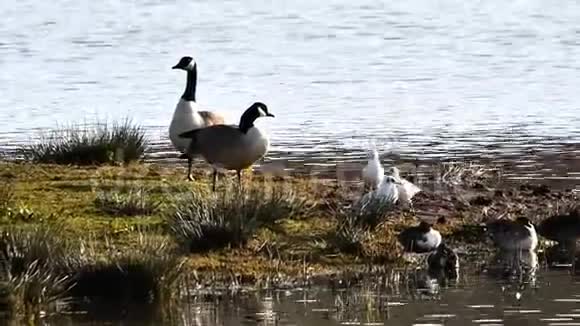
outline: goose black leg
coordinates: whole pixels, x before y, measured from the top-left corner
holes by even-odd
[[[217,170],[215,168],[213,171],[213,182],[212,189],[214,193],[216,189],[217,174]]]
[[[241,170],[237,170],[236,173],[237,171],[237,176],[239,189],[241,189],[242,186],[241,181]]]
[[[194,180],[192,174],[192,165],[193,161],[191,157],[188,157],[188,177],[187,177],[189,181],[193,181]]]

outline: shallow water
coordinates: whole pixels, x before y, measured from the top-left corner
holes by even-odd
[[[534,178],[553,177],[579,180],[580,101],[577,95],[577,80],[580,69],[580,25],[577,18],[580,5],[577,1],[565,0],[553,5],[539,1],[489,1],[484,3],[447,0],[430,3],[415,0],[398,3],[336,0],[323,5],[312,1],[295,1],[290,4],[265,4],[259,1],[162,1],[128,2],[113,0],[98,3],[57,0],[48,2],[7,0],[0,3],[0,72],[0,116],[0,149],[8,152],[38,135],[39,130],[67,123],[117,118],[128,115],[147,127],[154,146],[152,158],[176,157],[167,142],[166,129],[185,82],[184,73],[169,69],[182,55],[196,56],[199,67],[198,102],[225,111],[234,122],[244,108],[257,99],[268,104],[278,118],[259,123],[271,132],[273,149],[267,160],[281,159],[288,168],[304,169],[305,163],[320,164],[359,161],[369,139],[373,138],[384,153],[422,159],[491,159],[514,166],[518,177]],[[571,161],[560,162],[559,153]]]
[[[301,288],[240,292],[233,294],[226,292],[192,298],[178,316],[172,316],[170,324],[183,325],[363,325],[569,325],[580,325],[580,278],[571,274],[569,269],[550,270],[542,265],[533,269],[531,264],[537,257],[520,256],[520,264],[509,265],[506,255],[498,260],[493,259],[476,269],[473,263],[467,264],[456,279],[448,279],[431,276],[424,270],[396,271],[365,276],[356,282],[348,281],[338,282],[338,278],[324,286],[318,285]],[[99,314],[99,323],[107,322],[113,325],[139,324],[158,324],[153,314],[143,311],[139,313],[128,313],[122,318],[108,318],[106,314]],[[49,324],[67,321],[72,325],[90,325],[96,322],[88,314],[71,318],[53,319]]]

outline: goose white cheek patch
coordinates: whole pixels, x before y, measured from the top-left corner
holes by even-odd
[[[194,67],[196,63],[193,59],[188,65],[186,68],[188,70],[193,70]]]
[[[263,109],[262,108],[258,108],[258,109],[260,116],[260,117],[264,117],[267,116]]]

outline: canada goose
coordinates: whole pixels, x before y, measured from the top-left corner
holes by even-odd
[[[372,190],[377,189],[381,183],[384,177],[384,169],[380,163],[379,156],[377,151],[374,147],[370,153],[367,165],[363,168],[362,173],[364,183],[366,188],[368,187]]]
[[[382,180],[378,188],[364,195],[361,199],[362,209],[366,208],[369,204],[373,203],[377,203],[387,205],[394,205],[397,203],[399,196],[397,189],[397,181],[393,177],[389,176],[385,176]]]
[[[186,151],[191,141],[189,139],[178,137],[181,133],[200,128],[203,128],[212,125],[225,123],[223,115],[208,111],[200,111],[196,99],[197,69],[197,64],[193,58],[187,56],[182,58],[172,69],[179,69],[187,72],[187,80],[186,87],[175,109],[169,128],[169,137],[174,147],[179,151],[185,153],[179,158],[187,157],[188,161],[188,180],[194,180],[191,173],[193,156],[187,154]]]
[[[506,251],[534,251],[538,243],[537,233],[533,224],[526,217],[518,217],[515,221],[504,219],[498,219],[494,221],[486,223],[487,230],[495,245],[499,248]]]
[[[258,128],[254,126],[254,121],[260,117],[274,117],[274,115],[268,112],[267,106],[261,102],[256,102],[249,107],[242,115],[238,126],[232,125],[213,125],[205,128],[197,129],[182,133],[178,136],[192,140],[186,152],[191,155],[201,154],[208,163],[212,165],[213,169],[213,184],[212,188],[215,192],[215,188],[218,170],[236,170],[239,184],[241,185],[241,171],[246,168],[250,167],[253,163],[260,159],[267,153],[269,145],[269,140],[266,134],[261,132]]]
[[[565,248],[569,250],[575,249],[575,243],[580,237],[580,213],[578,210],[574,210],[566,214],[555,215],[544,220],[538,225],[538,233],[546,238],[557,242]]]
[[[415,195],[422,190],[412,183],[405,179],[400,176],[400,172],[397,167],[393,166],[388,169],[388,174],[395,178],[398,182],[397,187],[399,195],[399,202],[404,205],[409,206],[412,204],[411,198]]]
[[[438,248],[442,241],[442,237],[439,231],[432,228],[432,225],[424,221],[422,221],[418,226],[410,227],[402,231],[399,235],[398,239],[399,241],[407,252],[423,253],[432,252]]]

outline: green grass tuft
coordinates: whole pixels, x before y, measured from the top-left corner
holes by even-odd
[[[183,279],[186,265],[183,258],[173,253],[167,241],[149,236],[141,238],[138,249],[128,252],[119,252],[114,248],[105,256],[98,257],[94,256],[89,258],[83,265],[76,269],[74,278],[75,284],[71,291],[71,296],[85,298],[94,303],[150,304],[152,303],[169,304],[180,298],[183,290]]]
[[[350,208],[340,206],[332,209],[334,218],[336,219],[336,229],[330,235],[330,243],[341,252],[353,254],[362,254],[364,247],[364,243],[368,241],[373,231],[382,223],[385,218],[394,208],[392,204],[381,200],[372,200],[367,203],[359,201],[354,203]]]
[[[43,137],[38,143],[21,148],[20,151],[26,160],[38,163],[71,164],[82,165],[125,163],[136,161],[142,158],[148,145],[144,130],[139,126],[132,124],[131,120],[126,119],[121,122],[99,123],[94,127],[75,125],[53,131]]]
[[[258,228],[271,226],[280,219],[296,217],[302,214],[307,214],[311,207],[306,199],[298,197],[291,187],[273,187],[269,189],[257,185],[241,191],[232,187],[219,194],[207,194],[200,192],[191,192],[176,202],[173,213],[168,220],[173,234],[178,243],[189,252],[200,252],[227,247],[242,247],[253,236]]]
[[[71,285],[71,279],[67,272],[71,256],[72,248],[69,243],[55,236],[56,231],[49,227],[35,227],[30,230],[11,228],[4,229],[0,235],[0,301],[5,311],[16,314],[32,317],[38,316],[41,311],[47,311],[54,302],[65,297],[67,292]],[[79,257],[74,253],[72,257]]]
[[[10,211],[14,204],[14,186],[12,182],[0,180],[0,218],[6,216]]]
[[[150,215],[156,213],[160,206],[161,202],[153,198],[144,187],[132,187],[126,190],[118,189],[107,189],[99,191],[94,201],[95,206],[104,213],[114,216],[127,216]]]

